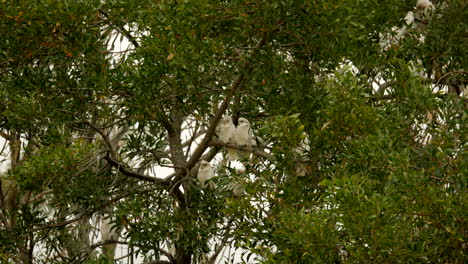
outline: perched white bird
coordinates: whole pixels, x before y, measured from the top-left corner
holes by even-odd
[[[417,32],[422,32],[428,23],[432,15],[432,13],[435,7],[433,5],[430,0],[417,0],[414,12],[410,10],[405,17],[405,23],[401,28],[395,27],[392,28],[392,32],[380,33],[380,39],[379,43],[383,50],[387,50],[394,45],[398,45],[401,40],[404,39],[407,34],[411,32],[408,28],[416,29]],[[424,37],[423,35],[419,37],[420,42],[424,42]]]
[[[233,138],[235,144],[241,146],[245,146],[250,147],[255,146],[257,145],[252,131],[250,127],[250,124],[248,120],[244,118],[239,118],[238,126],[236,128]],[[249,154],[249,153],[242,151],[238,151],[238,155],[242,156],[244,158],[248,158]]]
[[[418,0],[416,4],[416,8],[414,16],[415,24],[416,24],[416,28],[419,32],[425,28],[426,24],[428,24],[433,12],[434,8],[433,4],[428,0]]]
[[[431,1],[427,0],[418,0],[416,4],[416,8],[423,8],[432,7],[433,5]]]
[[[213,178],[214,176],[214,172],[212,168],[210,163],[204,160],[202,160],[200,164],[200,166],[198,170],[197,179],[199,180],[201,188],[205,188],[205,182]],[[211,181],[210,184],[209,184],[211,188],[214,188],[214,185]]]
[[[228,143],[232,142],[232,138],[236,128],[235,127],[231,117],[229,116],[224,116],[221,120],[216,129],[216,133],[220,141],[224,143]]]
[[[218,125],[216,129],[216,133],[220,141],[224,143],[234,143],[233,135],[234,135],[236,127],[235,127],[231,117],[229,116],[224,116]],[[234,149],[229,149],[228,147],[227,152],[227,156],[229,160],[233,160],[237,158],[237,151]]]
[[[110,217],[105,215],[102,219],[101,226],[100,231],[101,229],[101,237],[102,241],[111,240],[117,240],[119,236],[119,233],[117,229],[111,221]],[[115,251],[117,244],[115,243],[110,243],[112,244],[107,244],[103,246],[103,253],[109,260],[113,260],[114,258]]]

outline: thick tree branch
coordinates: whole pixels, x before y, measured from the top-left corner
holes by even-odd
[[[260,150],[259,148],[246,146],[242,146],[230,143],[225,143],[218,140],[213,140],[208,143],[208,146],[225,147],[238,150],[246,151],[252,153],[269,160],[275,160],[275,158],[271,155],[267,153]]]
[[[12,140],[12,139],[11,135],[7,135],[9,134],[2,132],[4,131],[0,131],[0,136],[7,140]]]
[[[174,256],[167,251],[160,248],[157,249],[171,261],[168,263],[175,263],[175,261]]]

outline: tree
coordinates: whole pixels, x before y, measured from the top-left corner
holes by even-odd
[[[466,155],[466,14],[462,0],[438,1],[418,28],[409,27],[389,48],[379,47],[379,38],[397,34],[392,27],[403,28],[406,12],[415,11],[415,4],[398,1],[144,1],[7,1],[1,7],[0,78],[0,134],[5,145],[1,152],[8,167],[1,176],[0,257],[6,263],[112,263],[116,244],[128,245],[128,259],[143,255],[146,263],[216,263],[225,247],[244,248],[244,262],[283,263],[399,263],[465,263],[467,246],[466,215],[468,165]],[[217,139],[216,129],[225,114],[232,117],[236,126],[240,118],[248,119],[257,143],[244,146]],[[202,159],[214,166],[215,177],[209,180],[216,188],[201,188],[196,176]],[[236,162],[225,159],[228,149],[252,153]],[[105,233],[100,240],[99,227]]]

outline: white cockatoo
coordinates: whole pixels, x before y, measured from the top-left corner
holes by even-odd
[[[229,116],[224,116],[221,120],[216,129],[216,133],[220,141],[224,143],[228,143],[232,142],[232,138],[236,128],[235,127],[231,117]]]
[[[167,241],[167,245],[168,253],[173,257],[177,256],[176,255],[176,249],[174,243],[173,243],[169,241]]]
[[[431,1],[427,0],[418,0],[416,4],[416,8],[415,12],[414,17],[416,28],[416,29],[420,31],[424,29],[426,25],[427,24],[428,24],[433,11],[435,7],[433,5]]]
[[[119,236],[119,233],[118,228],[115,227],[111,220],[109,216],[104,216],[102,219],[100,231],[101,231],[101,237],[102,241],[111,240],[117,240]],[[103,253],[109,260],[113,260],[114,258],[115,250],[117,245],[116,243],[113,243],[109,244],[103,245]]]
[[[233,140],[236,145],[243,146],[251,147],[257,145],[252,131],[250,127],[250,124],[248,120],[244,118],[239,118],[238,126],[236,128],[233,136]],[[242,151],[238,151],[238,155],[242,156],[243,158],[247,158],[249,155],[249,153]]]
[[[233,135],[234,135],[236,127],[235,127],[231,117],[229,116],[224,116],[221,120],[216,129],[216,133],[220,141],[224,143],[234,143]],[[228,147],[227,152],[227,156],[229,160],[233,160],[237,158],[237,151],[234,149],[229,149]]]
[[[214,176],[214,172],[212,167],[210,163],[204,160],[202,160],[200,164],[200,166],[198,170],[197,179],[199,180],[201,188],[205,188],[205,182],[213,178]],[[213,188],[214,186],[215,185],[211,182],[209,183],[210,187]]]
[[[427,0],[418,0],[416,4],[416,8],[428,8],[426,7],[432,8],[433,5],[431,1]]]

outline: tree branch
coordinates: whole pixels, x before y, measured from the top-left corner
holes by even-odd
[[[209,259],[208,263],[210,264],[214,264],[218,256],[219,255],[226,244],[230,233],[231,232],[232,222],[234,221],[230,220],[226,227],[227,229],[226,233],[223,238],[220,245],[216,245],[215,247],[215,251],[213,254]]]
[[[173,263],[173,262],[162,260],[155,260],[153,261],[145,262],[142,264],[169,264]]]
[[[109,17],[109,16],[106,12],[101,9],[99,9],[99,13],[103,15],[109,22],[109,25],[114,27],[115,28],[122,34],[137,48],[140,46],[134,37],[122,26],[112,22]]]
[[[12,137],[6,133],[5,133],[2,131],[0,131],[0,136],[9,141],[10,140],[12,140]]]
[[[448,72],[443,75],[439,78],[435,84],[437,86],[441,81],[442,80],[449,76],[450,75],[457,74],[461,74],[468,75],[468,71],[450,71],[452,72]]]
[[[221,141],[217,140],[213,140],[208,143],[208,146],[225,147],[233,149],[245,151],[256,154],[257,155],[261,157],[265,158],[269,160],[275,160],[274,156],[260,150],[259,148],[246,146],[242,146],[231,143],[225,143]]]
[[[164,179],[157,178],[145,175],[138,172],[134,171],[127,165],[117,159],[117,156],[108,136],[104,132],[89,121],[82,121],[89,126],[99,134],[102,138],[107,148],[107,154],[105,158],[111,166],[115,167],[118,171],[127,176],[146,181],[153,182],[167,186],[169,185],[169,181]]]
[[[117,240],[104,240],[106,241],[101,241],[91,245],[88,247],[83,249],[79,252],[77,256],[75,256],[73,260],[68,263],[81,263],[83,259],[87,256],[95,249],[99,247],[104,245],[117,243],[118,244],[128,244],[128,242],[121,241]]]
[[[455,184],[456,184],[456,182],[448,180],[433,176],[430,176],[431,179],[432,177],[432,179],[448,183]]]
[[[160,184],[164,186],[168,186],[170,182],[170,180],[152,177],[135,171],[133,170],[125,164],[120,162],[116,159],[112,158],[112,157],[108,155],[104,158],[109,162],[110,165],[114,167],[121,173],[126,176],[149,182],[152,182]]]

